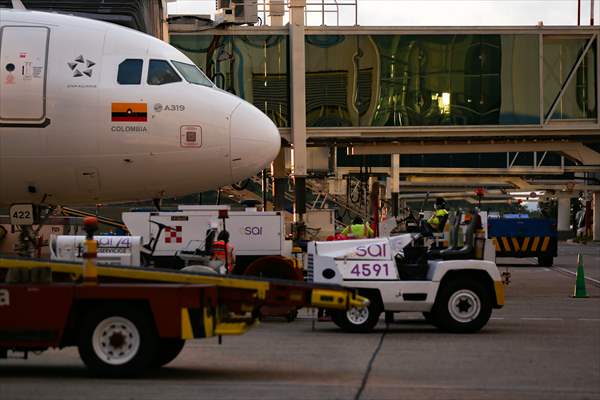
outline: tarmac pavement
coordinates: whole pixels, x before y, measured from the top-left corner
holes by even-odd
[[[566,271],[576,271],[576,253],[584,253],[586,277],[597,280],[600,272],[600,247],[561,244],[555,266],[551,268],[538,267],[532,260],[511,260],[500,267],[512,273],[511,283],[506,289],[506,307],[493,312],[492,319],[481,332],[474,334],[447,334],[427,325],[419,313],[396,314],[396,322],[386,327],[383,318],[373,334],[344,334],[331,322],[317,323],[313,332],[310,311],[303,311],[297,321],[289,324],[278,319],[268,320],[241,337],[225,337],[222,346],[214,338],[189,342],[179,357],[163,369],[138,379],[98,379],[90,376],[73,348],[33,355],[27,360],[0,360],[0,400],[33,399],[158,399],[412,399],[600,399],[600,285],[588,279],[586,285],[590,299],[572,299],[575,277]]]

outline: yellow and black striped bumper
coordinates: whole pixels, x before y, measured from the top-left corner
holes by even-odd
[[[214,319],[207,308],[181,308],[181,339],[189,339],[210,337],[214,335]]]
[[[532,237],[528,236],[522,237],[512,237],[503,236],[499,237],[493,237],[491,238],[495,246],[497,257],[533,257],[543,255],[556,255],[557,247],[557,238],[549,236],[536,236]]]

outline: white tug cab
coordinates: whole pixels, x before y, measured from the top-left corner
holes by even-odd
[[[347,311],[332,312],[332,320],[343,330],[351,332],[369,332],[375,327],[382,312],[390,313],[401,312],[422,312],[427,321],[444,330],[452,332],[475,332],[481,329],[489,319],[493,308],[501,308],[504,303],[504,290],[501,276],[495,263],[495,251],[493,245],[482,235],[475,234],[479,217],[475,215],[466,230],[464,245],[457,246],[460,216],[456,217],[451,230],[449,248],[441,250],[417,245],[422,242],[421,234],[404,234],[396,236],[370,239],[318,242],[310,242],[308,248],[308,281],[337,284],[357,289],[361,295],[369,298],[371,304],[366,308],[354,308]]]

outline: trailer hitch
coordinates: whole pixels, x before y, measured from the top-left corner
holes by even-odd
[[[349,293],[344,290],[318,289],[313,289],[311,297],[311,306],[316,307],[340,309],[346,309],[354,307],[360,308],[369,306],[369,300],[355,293]]]
[[[509,271],[505,271],[501,273],[501,276],[503,284],[507,286],[511,283],[511,274]]]

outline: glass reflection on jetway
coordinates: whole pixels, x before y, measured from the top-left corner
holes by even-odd
[[[278,127],[289,127],[289,90],[287,44],[289,38],[285,35],[190,35],[172,34],[171,39],[171,44],[180,49],[197,64],[218,87],[239,96],[253,104],[271,118]]]
[[[597,86],[596,43],[591,45],[570,83],[563,90],[563,86],[590,39],[582,35],[543,35],[541,43],[539,34],[528,33],[476,34],[371,34],[358,33],[349,35],[333,34],[307,34],[305,39],[306,61],[306,99],[307,127],[370,127],[467,125],[474,126],[497,125],[536,125],[542,123],[540,115],[548,115],[553,103],[558,102],[550,120],[594,120],[597,115]],[[257,106],[280,127],[290,127],[290,110],[288,36],[284,34],[256,35],[177,34],[173,33],[170,41],[194,60],[220,88],[236,94]],[[540,66],[540,49],[543,53],[543,62]],[[540,67],[543,72],[540,89]]]
[[[560,99],[551,118],[555,120],[593,119],[597,116],[596,91],[596,81],[598,73],[596,46],[593,44],[577,70],[575,76],[568,85],[563,95]],[[566,80],[568,75],[574,67],[590,39],[584,37],[562,36],[544,36],[544,115],[548,114],[553,103]]]
[[[307,39],[307,110],[309,126],[411,126],[458,125],[539,124],[539,73],[537,65],[538,41],[536,35],[354,35],[350,36],[310,35]],[[321,86],[310,81],[326,77],[337,82],[337,91],[322,93]],[[320,95],[326,98],[324,106],[314,107],[309,100]],[[346,94],[338,92],[345,84]]]

